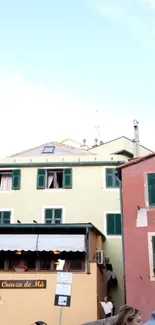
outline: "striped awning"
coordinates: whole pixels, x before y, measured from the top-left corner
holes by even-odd
[[[33,251],[67,251],[67,252],[71,251],[75,252],[77,251],[84,252],[85,250],[85,236],[83,235],[0,235],[0,251]]]

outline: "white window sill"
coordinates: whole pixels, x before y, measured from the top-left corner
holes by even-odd
[[[58,193],[62,192],[66,192],[66,189],[59,188],[57,189],[44,189],[41,191],[46,192],[60,192]]]
[[[7,190],[9,191],[5,190],[7,191],[0,190],[0,194],[3,193],[11,193],[16,191],[14,190]]]
[[[107,191],[118,191],[119,190],[119,186],[118,188],[112,188],[102,187],[102,190]]]
[[[108,235],[104,233],[104,235],[105,235],[107,239],[121,239],[122,237],[122,235]]]

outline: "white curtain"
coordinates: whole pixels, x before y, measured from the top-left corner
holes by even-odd
[[[48,189],[53,188],[59,188],[59,185],[57,179],[57,173],[55,172],[51,173],[48,174],[48,179],[47,183]],[[52,183],[53,181],[53,187],[51,187]]]
[[[59,185],[57,181],[57,173],[55,171],[54,176],[54,188],[59,188]]]
[[[52,188],[51,187],[53,180],[54,176],[51,174],[52,175],[48,175],[48,185],[47,183],[48,188]]]
[[[7,191],[12,190],[12,176],[10,175],[3,175],[1,176],[0,189],[2,191]]]

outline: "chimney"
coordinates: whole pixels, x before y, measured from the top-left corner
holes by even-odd
[[[80,147],[83,149],[87,149],[86,150],[89,148],[87,144],[86,143],[86,139],[83,139],[83,143]]]
[[[98,146],[98,138],[95,138],[95,146]]]
[[[138,124],[139,124],[137,120],[134,119],[133,122],[134,132],[133,147],[134,158],[136,158],[140,156],[140,149],[139,142],[140,144],[139,137],[139,128]]]
[[[83,139],[83,146],[86,146],[86,139]]]

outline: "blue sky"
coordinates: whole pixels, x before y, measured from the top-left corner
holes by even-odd
[[[155,150],[154,137],[155,97],[155,0],[43,0],[29,0],[25,1],[17,0],[0,0],[0,93],[1,135],[3,139],[1,146],[1,156],[52,140],[58,141],[67,137],[71,137],[77,140],[81,140],[85,137],[89,143],[93,143],[95,136],[95,126],[100,125],[100,138],[104,141],[123,135],[133,138],[132,122],[135,117],[140,122],[140,135],[141,143]]]

